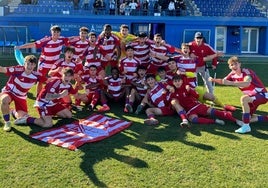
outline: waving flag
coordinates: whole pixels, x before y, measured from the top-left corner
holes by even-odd
[[[64,125],[60,127],[54,128],[33,134],[31,137],[35,139],[65,148],[72,150],[76,150],[80,146],[86,143],[99,141],[111,136],[125,129],[131,125],[131,122],[119,119],[112,118],[99,114],[94,114],[86,118],[75,122],[71,124]]]
[[[14,51],[14,55],[16,60],[19,65],[24,65],[24,57],[22,53],[19,49],[15,49]]]

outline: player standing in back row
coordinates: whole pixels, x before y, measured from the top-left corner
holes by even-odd
[[[16,46],[15,49],[36,48],[41,48],[42,50],[38,63],[38,71],[45,77],[51,68],[54,63],[59,59],[62,51],[63,46],[68,46],[69,42],[68,38],[64,37],[61,36],[61,29],[59,26],[55,25],[50,28],[51,36],[47,36],[35,42],[25,44],[20,46]],[[41,91],[43,84],[39,82],[38,81],[37,90],[37,94]]]

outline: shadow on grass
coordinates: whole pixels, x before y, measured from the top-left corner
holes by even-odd
[[[131,145],[148,151],[155,152],[162,152],[163,150],[159,147],[155,145],[146,143],[145,142],[146,135],[149,134],[150,129],[143,129],[141,124],[137,123],[133,123],[130,127],[122,132],[115,135],[111,137],[96,143],[92,143],[86,144],[78,149],[85,153],[82,157],[82,161],[80,167],[88,177],[95,186],[100,187],[109,187],[105,183],[98,178],[96,172],[95,174],[94,166],[103,161],[107,159],[113,159],[119,162],[124,163],[128,165],[133,168],[147,168],[149,167],[146,161],[142,160],[141,158],[124,155],[118,153],[117,150],[128,150],[127,146]]]
[[[36,100],[36,94],[32,93],[33,92],[28,92],[27,95],[28,99],[35,100]]]
[[[159,153],[164,152],[162,148],[154,144],[148,142],[153,142],[157,143],[161,142],[174,141],[180,142],[188,146],[201,149],[207,151],[212,151],[217,149],[208,143],[201,143],[187,140],[187,135],[190,134],[200,137],[204,131],[205,132],[230,139],[240,139],[240,137],[234,134],[234,130],[238,128],[233,122],[227,122],[225,126],[213,125],[192,125],[192,127],[188,129],[183,129],[178,125],[181,121],[178,116],[166,117],[157,117],[161,123],[159,126],[154,127],[150,126],[145,126],[142,121],[146,118],[145,114],[138,115],[130,114],[123,114],[119,103],[112,106],[112,111],[105,114],[103,114],[112,117],[132,121],[133,123],[129,128],[120,133],[99,142],[86,144],[80,147],[79,150],[83,153],[82,160],[80,164],[80,168],[94,185],[98,187],[108,187],[105,182],[105,178],[101,179],[97,174],[95,168],[96,165],[107,159],[113,159],[121,163],[125,163],[131,168],[149,168],[149,164],[141,157],[134,157],[130,155],[123,155],[117,152],[119,150],[128,150],[128,146],[132,146],[151,152]],[[262,139],[267,139],[268,135],[262,132],[268,129],[268,126],[258,125],[256,126],[252,123],[252,136]],[[13,129],[15,133],[30,142],[42,146],[48,146],[48,144],[31,138],[27,135],[15,129]],[[70,123],[77,120],[76,118],[68,119],[59,119],[55,118],[54,120],[57,120],[56,127]],[[74,113],[74,117],[81,119],[85,118],[95,112],[89,112],[85,111]],[[32,124],[30,134],[42,131],[43,129]],[[236,112],[236,116],[241,117],[241,111]]]
[[[268,129],[267,122],[264,122],[260,123],[251,123],[251,131],[252,132],[248,133],[255,137],[259,139],[268,140]]]
[[[189,146],[198,148],[204,150],[211,151],[216,149],[208,144],[198,143],[186,140],[187,134],[190,130],[182,129],[178,126],[180,121],[179,118],[171,117],[168,118],[164,117],[159,117],[161,125],[156,127],[150,126],[145,126],[142,121],[146,118],[145,114],[137,116],[131,114],[115,113],[117,114],[110,113],[106,113],[105,115],[116,118],[131,120],[136,118],[136,121],[127,129],[120,133],[100,142],[93,144],[87,144],[79,148],[84,153],[80,167],[89,178],[93,182],[95,186],[100,187],[108,187],[105,183],[98,178],[96,172],[95,174],[94,166],[103,161],[111,158],[128,165],[134,168],[149,168],[147,162],[140,158],[118,154],[116,150],[127,150],[126,146],[132,146],[152,152],[163,152],[162,148],[156,145],[148,144],[148,142],[157,142],[177,141]],[[114,108],[118,108],[115,104]]]
[[[81,147],[80,149],[84,154],[82,157],[82,161],[80,165],[80,167],[88,177],[95,186],[100,187],[108,187],[105,183],[98,178],[96,172],[95,174],[94,166],[103,161],[107,159],[113,159],[126,164],[134,168],[148,168],[148,164],[143,160],[139,158],[130,156],[123,155],[116,152],[116,150],[127,150],[126,145],[136,145],[136,146],[140,145],[142,147],[140,148],[145,148],[159,152],[163,151],[162,150],[156,146],[140,143],[137,145],[134,141],[124,134],[117,134],[117,135],[107,139],[107,140],[92,144],[87,144]]]
[[[25,140],[33,144],[44,147],[48,147],[49,145],[48,143],[42,142],[38,140],[34,139],[32,139],[29,135],[24,133],[20,131],[14,127],[12,127],[12,131],[19,136]]]

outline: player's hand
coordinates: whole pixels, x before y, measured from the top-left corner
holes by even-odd
[[[169,85],[165,88],[171,93],[174,93],[175,92],[175,88],[173,86]]]
[[[76,82],[80,83],[82,80],[80,76],[78,75],[76,75],[74,79]]]
[[[224,53],[220,51],[217,51],[217,57],[221,57],[224,56]]]
[[[191,87],[188,85],[185,86],[185,87],[188,93],[190,91]]]
[[[209,77],[208,80],[209,82],[213,82],[214,81],[212,77]]]
[[[176,74],[181,75],[182,73],[183,72],[178,69],[176,72]]]
[[[154,52],[150,52],[149,55],[151,57],[156,57],[156,53]]]
[[[174,93],[175,92],[175,88],[173,87],[172,86],[169,90],[170,93]]]
[[[109,55],[106,55],[105,58],[109,61],[113,60],[111,59],[113,58]]]
[[[121,80],[121,84],[125,84],[126,82],[126,78],[125,77]]]
[[[224,82],[224,79],[215,78],[209,77],[208,80],[210,82],[214,82],[218,84],[224,84],[223,80]]]
[[[82,62],[81,58],[79,57],[75,59],[76,64],[77,63]]]

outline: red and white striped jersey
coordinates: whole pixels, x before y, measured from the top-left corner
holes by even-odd
[[[187,77],[187,83],[193,88],[197,87],[197,74],[196,76],[197,61],[194,59],[190,57],[186,57],[182,55],[177,55],[179,56],[174,56],[175,61],[176,60],[179,71],[184,72],[189,72],[194,73],[195,76],[193,77]]]
[[[158,46],[153,42],[155,41],[148,40],[150,41],[146,41],[150,44],[150,53],[155,53],[160,56],[164,56],[167,55],[168,52],[173,53],[175,52],[175,47],[172,46],[167,44],[162,45]],[[158,58],[154,57],[151,57],[151,61],[150,61],[153,65],[158,66],[167,66],[167,62]]]
[[[83,55],[85,58],[86,59],[85,64],[84,66],[88,69],[90,65],[96,65],[98,69],[99,68],[101,67],[102,49],[97,46],[88,46],[88,47],[85,51]]]
[[[63,59],[65,58],[61,58],[55,62],[51,68],[51,70],[55,70],[59,68],[59,67],[64,68],[69,68],[73,69],[75,73],[77,73],[82,70],[78,70],[79,68],[74,61],[72,61],[68,63]],[[57,72],[53,75],[50,76],[61,78],[61,76],[62,76],[60,72]]]
[[[157,80],[158,82],[162,84],[166,87],[168,85],[172,85],[172,80],[173,76],[169,75],[172,73],[167,72],[166,76],[164,77],[166,78],[160,78],[160,80]]]
[[[165,107],[167,102],[166,97],[166,95],[164,93],[165,89],[163,85],[160,83],[155,83],[157,84],[153,87],[155,88],[150,89],[149,93],[148,94],[148,98],[151,103],[156,107]]]
[[[172,79],[176,74],[177,76],[177,70],[176,72],[169,70],[166,72],[166,77],[168,80],[169,82],[171,80],[172,83]]]
[[[254,95],[257,93],[267,93],[267,91],[264,85],[257,75],[256,76],[255,72],[250,69],[243,68],[241,69],[241,73],[242,74],[238,75],[232,72],[229,73],[224,79],[231,81],[244,81],[244,80],[246,76],[250,76],[252,80],[251,81],[250,85],[247,87],[241,87],[239,88],[244,94],[249,95]]]
[[[41,91],[38,96],[35,103],[35,106],[37,106],[41,108],[47,106],[53,106],[57,103],[61,102],[61,98],[59,98],[52,100],[47,100],[46,97],[47,93],[58,94],[65,90],[68,90],[69,92],[69,94],[74,94],[78,91],[74,89],[71,84],[64,85],[61,79],[55,79],[53,80],[47,84],[45,86]]]
[[[111,56],[112,58],[115,54],[115,49],[118,47],[120,47],[120,42],[118,38],[114,35],[111,35],[108,39],[105,37],[101,37],[103,38],[98,37],[97,44],[103,49],[102,53],[103,51],[102,61],[103,61],[107,62],[108,60],[104,57],[107,55]]]
[[[76,59],[82,55],[85,50],[86,50],[89,45],[89,41],[87,39],[84,41],[81,40],[80,37],[75,37],[71,39],[70,40],[70,46],[73,46],[75,48],[75,52],[73,58]]]
[[[145,43],[144,45],[141,45],[137,43],[132,43],[132,45],[134,49],[134,56],[140,60],[140,64],[146,67],[147,67],[150,61],[150,57],[149,54],[150,50],[149,49],[150,46],[149,45]]]
[[[53,63],[60,58],[60,55],[62,51],[63,46],[67,46],[69,45],[69,41],[68,38],[62,37],[58,37],[60,38],[55,41],[53,41],[51,36],[49,37],[45,37],[35,42],[35,44],[37,48],[41,48],[42,50],[39,60],[41,63],[42,61],[42,67],[47,68],[51,68]]]
[[[155,53],[160,56],[164,56],[168,53],[168,49],[164,46],[160,45],[162,46],[156,46],[155,44],[151,44],[150,47],[150,51],[151,53]],[[151,64],[158,66],[167,66],[167,62],[163,60],[156,57],[151,57]]]
[[[132,80],[135,76],[136,71],[138,66],[140,65],[140,61],[135,57],[131,59],[130,59],[127,57],[126,57],[121,60],[119,65],[119,69],[121,73],[124,72],[125,72],[126,79],[128,80]]]
[[[26,99],[27,95],[27,93],[36,82],[41,81],[39,82],[43,82],[47,79],[43,77],[42,76],[39,72],[37,72],[33,71],[32,73],[28,75],[25,73],[25,69],[24,66],[14,66],[10,67],[7,67],[7,71],[6,75],[10,76],[5,86],[2,90],[2,92],[10,92],[12,93],[19,98],[24,99]]]
[[[98,77],[93,77],[87,74],[88,75],[83,75],[81,78],[85,84],[85,86],[92,84],[96,84],[98,83],[102,84],[102,80],[98,79],[96,78]],[[97,87],[89,88],[85,88],[87,94],[93,92],[94,92],[100,89],[100,86],[95,86]]]
[[[107,90],[109,94],[111,94],[113,97],[118,98],[120,95],[122,91],[122,83],[124,79],[121,77],[117,77],[119,78],[115,79],[111,76],[107,77],[106,79],[108,83],[108,90]]]
[[[134,87],[136,88],[138,94],[143,97],[146,95],[147,91],[147,87],[145,87],[145,77],[143,78],[137,78],[137,77],[135,78],[131,81],[135,83],[139,85]]]

